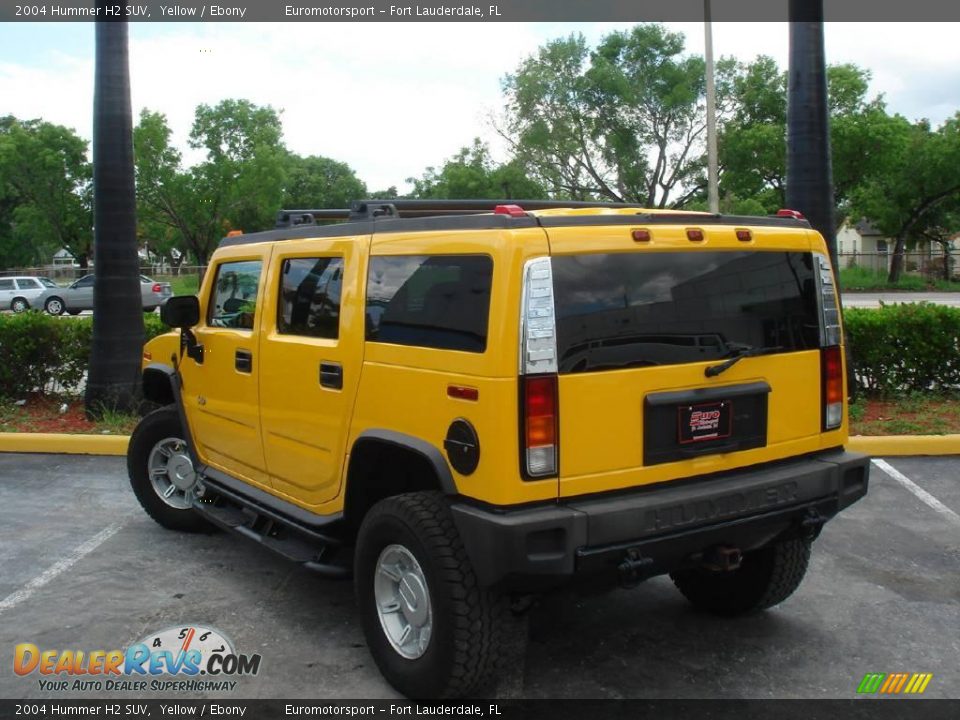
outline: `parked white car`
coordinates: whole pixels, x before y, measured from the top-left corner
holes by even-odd
[[[94,294],[94,274],[89,274],[77,280],[67,287],[45,288],[43,292],[36,300],[37,305],[52,315],[60,315],[66,312],[74,316],[85,310],[93,310]],[[172,295],[171,283],[155,281],[141,274],[140,278],[142,305],[145,312],[153,312]]]
[[[16,313],[21,313],[33,307],[41,307],[36,302],[45,291],[59,288],[50,278],[35,276],[0,277],[0,309],[9,309]]]

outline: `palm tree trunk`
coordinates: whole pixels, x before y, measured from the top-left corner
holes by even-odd
[[[128,51],[128,24],[122,20],[96,22],[96,51],[93,138],[94,180],[94,240],[95,272],[93,338],[85,401],[87,416],[97,417],[106,410],[133,411],[139,400],[140,364],[144,335],[136,230],[134,170]]]

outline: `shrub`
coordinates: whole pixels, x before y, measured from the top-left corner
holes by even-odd
[[[58,392],[72,393],[79,392],[89,363],[92,334],[92,318],[58,318],[34,311],[16,315],[0,314],[0,390],[0,397],[13,397],[54,387]],[[146,341],[168,330],[156,315],[144,315]]]
[[[923,303],[883,305],[878,309],[849,308],[844,311],[846,336],[851,351],[853,367],[859,389],[871,395],[911,392],[934,392],[953,391],[960,387],[960,308]]]

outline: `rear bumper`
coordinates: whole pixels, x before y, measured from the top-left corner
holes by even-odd
[[[865,455],[837,450],[813,456],[691,481],[666,483],[626,493],[614,493],[583,499],[572,498],[553,505],[519,509],[485,508],[461,502],[452,505],[453,517],[482,585],[517,590],[538,590],[568,582],[576,577],[608,574],[614,580],[629,555],[634,574],[640,578],[661,574],[695,561],[707,549],[721,544],[747,551],[788,535],[815,535],[826,521],[867,493],[870,459]]]

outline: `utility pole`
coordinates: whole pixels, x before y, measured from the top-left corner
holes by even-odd
[[[718,170],[718,155],[717,151],[714,70],[712,41],[711,0],[704,0],[705,49],[706,71],[706,100],[707,134],[708,176],[708,195],[709,211],[713,213],[719,213]]]

